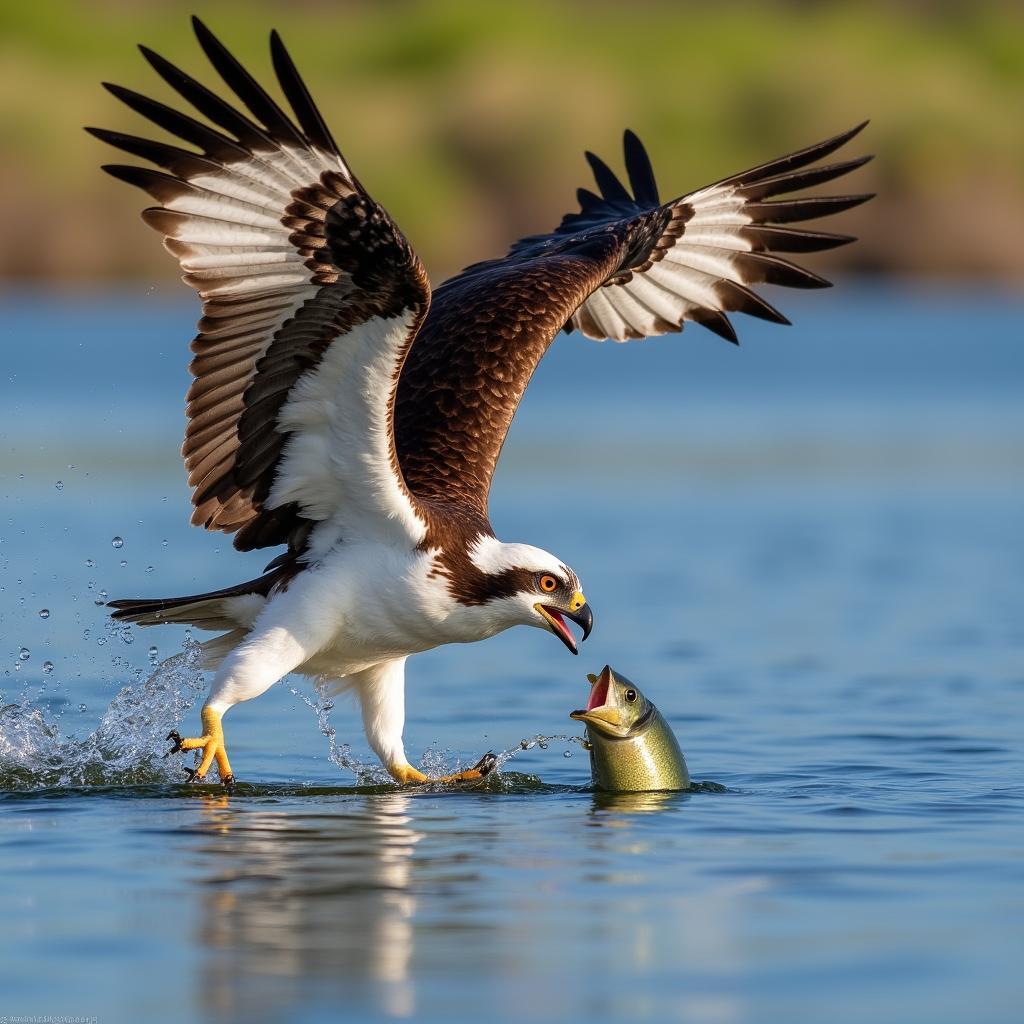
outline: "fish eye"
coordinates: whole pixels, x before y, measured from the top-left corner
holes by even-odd
[[[632,703],[636,701],[637,697],[637,691],[631,688],[626,690],[625,695],[624,695],[627,702]]]
[[[549,574],[544,574],[539,577],[538,584],[541,590],[546,593],[553,593],[558,587],[558,582],[556,578]]]

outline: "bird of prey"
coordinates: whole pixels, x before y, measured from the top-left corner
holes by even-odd
[[[516,241],[504,257],[473,264],[432,291],[423,265],[402,233],[349,167],[277,33],[270,36],[271,58],[290,115],[196,18],[198,42],[235,100],[228,100],[143,46],[152,69],[205,120],[113,84],[110,93],[190,148],[102,129],[88,129],[100,139],[159,168],[108,164],[108,173],[146,191],[158,204],[142,211],[201,298],[183,450],[197,526],[231,534],[239,551],[286,545],[258,579],[188,597],[113,601],[114,618],[142,624],[183,623],[219,634],[203,645],[204,666],[216,670],[196,738],[171,734],[176,749],[203,751],[193,778],[204,778],[216,761],[222,782],[232,783],[221,716],[234,704],[257,697],[291,671],[315,678],[330,693],[350,688],[359,699],[368,743],[398,783],[422,783],[428,778],[408,762],[403,745],[406,657],[445,644],[479,641],[519,624],[544,628],[577,653],[571,620],[588,636],[594,621],[578,577],[560,558],[535,546],[498,540],[487,516],[492,475],[517,406],[542,356],[562,329],[615,342],[677,332],[690,320],[735,343],[731,311],[788,323],[751,285],[826,286],[828,282],[777,254],[829,249],[854,239],[790,225],[853,208],[869,195],[791,197],[793,192],[841,177],[869,158],[822,164],[864,125],[663,203],[646,151],[632,131],[623,137],[628,189],[600,158],[586,154],[600,192],[578,190],[579,206],[552,231]],[[450,778],[479,778],[493,762],[485,760]]]

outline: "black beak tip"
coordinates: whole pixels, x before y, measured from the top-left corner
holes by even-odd
[[[582,636],[582,641],[585,641],[589,636],[593,627],[593,614],[589,604],[584,604],[573,617],[576,622],[580,625],[583,631]]]

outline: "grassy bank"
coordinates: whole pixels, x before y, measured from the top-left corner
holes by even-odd
[[[175,270],[135,215],[145,200],[97,172],[98,163],[118,157],[80,130],[85,123],[138,131],[143,122],[98,87],[105,78],[167,100],[171,95],[133,48],[144,41],[209,82],[213,79],[189,33],[188,16],[193,7],[261,77],[269,70],[265,36],[271,25],[281,29],[351,163],[376,196],[387,204],[436,275],[502,249],[509,239],[554,224],[588,176],[581,151],[590,147],[617,161],[621,129],[629,124],[649,143],[664,193],[678,193],[871,117],[874,122],[857,148],[880,156],[850,187],[877,190],[881,198],[835,225],[862,235],[862,244],[824,259],[833,268],[1024,279],[1024,251],[1018,236],[1024,217],[1024,14],[1011,5],[966,5],[598,3],[314,3],[57,3],[3,3],[0,11],[0,205],[0,275],[78,279],[170,277]]]

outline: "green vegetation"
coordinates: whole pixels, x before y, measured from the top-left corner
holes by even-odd
[[[188,15],[194,7],[261,79],[270,72],[265,36],[272,25],[282,32],[352,165],[404,228],[436,276],[501,250],[514,236],[552,226],[573,203],[574,188],[589,181],[581,150],[590,147],[616,162],[622,127],[633,127],[650,147],[664,193],[679,193],[872,117],[872,125],[852,150],[879,154],[849,187],[879,191],[880,199],[834,225],[861,234],[863,243],[827,258],[831,265],[908,273],[976,274],[1019,279],[1024,273],[1020,226],[1024,221],[1024,13],[1018,5],[825,3],[514,3],[232,3],[6,2],[0,5],[0,217],[0,273],[80,278],[169,276],[174,267],[146,237],[125,187],[98,173],[97,164],[122,158],[80,131],[86,123],[139,132],[142,121],[98,87],[106,78],[166,100],[172,95],[139,56],[133,44],[145,42],[209,83],[213,77],[191,36]]]

